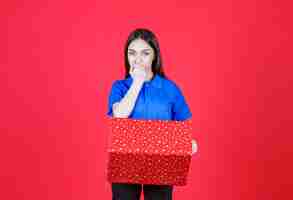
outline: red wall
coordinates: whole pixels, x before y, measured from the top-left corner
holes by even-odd
[[[288,199],[293,176],[292,169],[293,165],[292,158],[293,67],[292,54],[292,7],[288,1],[218,1],[214,0],[196,1],[88,1],[25,1],[2,1],[0,7],[1,24],[0,39],[0,85],[1,89],[0,108],[0,189],[0,199],[51,200],[65,199],[78,200],[111,199],[111,189],[105,178],[107,133],[105,123],[108,95],[113,80],[123,78],[124,72],[123,48],[128,34],[137,27],[149,28],[158,36],[163,56],[165,71],[182,89],[192,110],[194,122],[194,136],[199,142],[199,153],[193,156],[188,187],[175,187],[174,199],[228,200],[267,199]]]

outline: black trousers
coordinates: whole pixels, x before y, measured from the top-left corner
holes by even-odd
[[[138,184],[118,183],[112,183],[112,200],[139,200],[140,198],[141,192],[143,189],[144,196],[144,200],[172,200],[172,196],[173,186],[171,185],[156,185]]]

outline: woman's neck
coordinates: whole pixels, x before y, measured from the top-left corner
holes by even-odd
[[[150,81],[153,77],[154,75],[152,71],[148,72],[150,73],[147,73],[146,81]]]

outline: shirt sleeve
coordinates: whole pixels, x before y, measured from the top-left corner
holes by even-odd
[[[123,97],[124,96],[123,91],[120,85],[119,81],[115,81],[112,85],[109,97],[108,98],[108,110],[107,115],[113,117],[113,112],[112,108],[113,104],[120,101]]]
[[[174,102],[172,108],[172,112],[173,120],[182,121],[186,120],[192,117],[192,114],[183,94],[181,90],[178,86],[176,86],[175,93],[175,97]]]

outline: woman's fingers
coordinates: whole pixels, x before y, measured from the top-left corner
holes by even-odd
[[[132,72],[134,71],[134,67],[131,66],[130,69],[131,73]]]
[[[195,140],[192,140],[192,154],[196,153],[198,150],[198,146]]]

